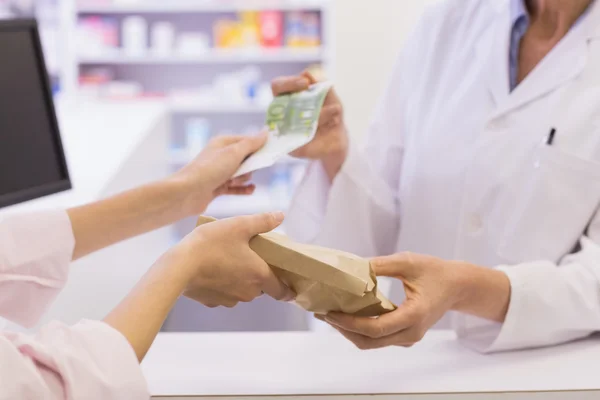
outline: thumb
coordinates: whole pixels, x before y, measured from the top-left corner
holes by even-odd
[[[373,270],[377,276],[392,277],[400,277],[407,278],[413,275],[416,268],[415,265],[414,255],[407,252],[405,253],[400,253],[388,256],[379,257],[372,259],[370,263]]]
[[[238,157],[240,163],[246,159],[247,157],[261,149],[266,143],[268,136],[268,134],[265,130],[258,135],[246,138],[243,139],[233,145],[233,149]]]
[[[254,237],[260,234],[270,232],[280,226],[286,216],[281,212],[273,212],[271,213],[266,213],[242,217],[239,218],[243,220],[244,226],[242,231],[244,236],[249,240]]]

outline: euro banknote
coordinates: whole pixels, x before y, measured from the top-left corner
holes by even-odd
[[[268,109],[266,119],[266,128],[268,132],[268,139],[265,145],[258,151],[249,157],[241,166],[234,176],[240,176],[254,171],[272,166],[283,157],[312,141],[317,131],[320,115],[326,98],[333,85],[329,82],[323,82],[312,85],[308,90],[290,94],[286,94],[275,97]]]

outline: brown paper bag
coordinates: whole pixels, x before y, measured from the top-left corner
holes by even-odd
[[[307,311],[319,314],[325,314],[331,312],[341,312],[354,315],[373,317],[395,310],[396,306],[381,294],[377,287],[377,279],[370,266],[369,261],[348,253],[294,242],[286,236],[274,233],[266,233],[258,236],[251,240],[250,247],[271,266],[276,275],[297,294],[296,303]],[[198,221],[198,225],[214,222],[213,218],[201,216]]]

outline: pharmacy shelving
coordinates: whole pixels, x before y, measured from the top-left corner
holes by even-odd
[[[168,105],[171,112],[178,114],[192,114],[215,115],[264,115],[267,110],[266,106],[251,104],[213,104],[199,103],[193,100],[182,100],[172,99],[168,101]]]
[[[256,64],[281,66],[282,71],[288,72],[319,63],[328,77],[332,77],[334,69],[333,44],[333,17],[331,0],[129,0],[59,0],[61,28],[59,37],[61,60],[61,75],[62,85],[67,93],[74,93],[78,92],[80,71],[89,66],[130,67],[149,67],[208,66]],[[211,19],[231,16],[240,11],[275,11],[288,12],[301,11],[318,12],[321,17],[321,39],[324,46],[316,48],[288,48],[240,50],[221,50],[207,49],[202,54],[184,55],[175,53],[158,56],[150,52],[143,55],[131,56],[121,52],[82,53],[78,43],[81,37],[78,27],[79,19],[89,17],[112,18],[119,24],[132,15],[146,18],[151,24],[160,21],[171,21],[176,24],[182,23],[182,29],[186,32],[196,29],[211,36],[213,27],[207,25]]]
[[[56,40],[61,56],[61,80],[65,96],[94,96],[110,94],[156,99],[167,104],[170,114],[171,136],[166,160],[157,159],[169,174],[190,161],[213,135],[232,133],[254,134],[264,126],[267,107],[272,97],[269,82],[277,76],[297,74],[307,68],[334,80],[334,22],[332,0],[60,0],[61,31]],[[255,172],[252,178],[257,187],[253,196],[227,196],[216,198],[204,213],[219,218],[289,209],[292,193],[302,178],[307,162],[289,157],[271,168]],[[253,40],[243,41],[248,46],[225,44],[215,38],[222,38],[221,23],[233,20],[247,22],[248,13],[237,14],[241,11],[259,11],[260,33],[264,34],[266,15],[280,14],[284,27],[283,38],[295,37],[287,24],[297,15],[319,16],[320,40],[315,41],[314,18],[306,18],[301,30],[306,40],[281,40],[277,43]],[[245,310],[249,318],[234,318],[225,314],[210,314],[203,307],[192,308],[180,302],[175,309],[182,312],[186,321],[197,317],[203,320],[214,318],[208,326],[222,320],[237,330],[253,330],[254,316],[274,315],[272,305],[255,304]],[[174,244],[195,228],[196,218],[191,217],[178,222],[171,230]],[[156,47],[157,29],[159,25],[171,27],[169,46]],[[169,324],[169,330],[189,330],[190,324],[180,321]],[[237,47],[237,50],[215,50],[215,47]],[[130,22],[137,20],[137,29],[132,29]],[[256,49],[257,42],[263,47]]]
[[[319,66],[328,79],[333,77],[333,20],[331,0],[78,0],[60,0],[64,62],[62,73],[66,93],[87,93],[79,90],[82,76],[104,71],[119,85],[129,82],[137,83],[142,89],[141,94],[163,97],[171,113],[173,137],[170,145],[167,169],[171,171],[190,161],[193,155],[186,146],[191,121],[205,120],[209,122],[211,135],[226,133],[248,134],[263,127],[268,101],[264,94],[270,80],[277,76],[294,74],[310,67]],[[252,46],[247,48],[215,49],[215,21],[239,18],[240,11],[282,12],[284,20],[291,14],[305,12],[318,14],[320,19],[320,45],[291,47],[286,45],[271,48]],[[281,185],[281,176],[288,174],[281,168],[290,170],[289,175],[296,177],[306,163],[290,157],[282,161],[280,167],[259,175],[259,193],[251,198],[218,199],[207,212],[215,216],[224,217],[280,209],[288,204]],[[175,47],[167,52],[157,52],[152,49],[152,28],[160,22],[171,24],[177,34],[203,34],[207,40],[204,47],[188,52]],[[104,21],[112,21],[118,32],[117,46],[102,48],[81,46],[81,40],[87,40],[88,35],[81,35],[80,22],[91,19],[100,24]],[[232,98],[225,93],[231,80],[219,79],[220,75],[234,75],[248,67],[262,70],[255,90],[260,94],[257,98],[240,101],[239,96]],[[124,24],[131,17],[145,20],[147,36],[144,40],[148,47],[142,52],[124,48]],[[189,148],[199,148],[197,143]],[[184,228],[177,234],[186,233]]]
[[[149,52],[145,54],[135,55],[130,55],[119,52],[113,52],[106,54],[87,56],[83,55],[78,57],[79,64],[101,64],[105,65],[142,64],[224,64],[273,63],[307,63],[323,61],[327,53],[323,48],[311,49],[288,49],[284,48],[267,50],[259,49],[237,50],[210,50],[204,53],[192,55],[166,55],[168,56],[154,55]]]
[[[234,12],[241,10],[270,10],[275,9],[283,11],[306,10],[320,10],[327,6],[323,1],[299,0],[206,0],[202,1],[178,0],[171,0],[169,1],[161,0],[159,1],[115,2],[111,3],[90,1],[84,3],[78,8],[78,12],[82,14],[115,14],[150,13],[166,14],[179,13],[211,13]]]

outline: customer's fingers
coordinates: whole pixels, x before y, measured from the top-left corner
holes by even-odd
[[[289,287],[279,280],[272,270],[268,266],[265,271],[265,275],[263,278],[263,284],[262,289],[264,293],[277,300],[284,301],[291,301],[297,296]]]
[[[302,91],[308,89],[311,83],[310,77],[305,76],[282,77],[279,77],[272,81],[272,91],[275,96],[283,94],[297,92]]]
[[[247,182],[252,179],[252,173],[249,173],[242,175],[231,180],[228,184],[228,186],[233,187],[235,187],[244,186],[246,182]]]
[[[282,212],[274,212],[270,213],[266,213],[237,217],[230,220],[236,225],[237,225],[235,230],[245,237],[244,238],[248,240],[260,234],[269,232],[277,228],[283,221],[285,217]]]
[[[257,187],[253,184],[245,186],[229,187],[228,187],[223,191],[225,192],[220,194],[239,196],[249,195],[253,194]]]
[[[237,135],[218,135],[212,139],[209,143],[209,147],[220,148],[226,147],[232,145],[241,141],[247,138],[247,136]]]
[[[249,136],[244,139],[239,141],[232,145],[231,150],[237,158],[239,163],[243,162],[248,156],[256,152],[262,148],[265,144],[267,140],[268,136],[267,132],[262,132],[255,136]]]
[[[239,300],[232,297],[216,291],[212,290],[203,289],[196,291],[186,291],[185,296],[190,299],[198,302],[204,305],[209,308],[213,308],[222,307],[232,308],[236,306],[239,302]]]

